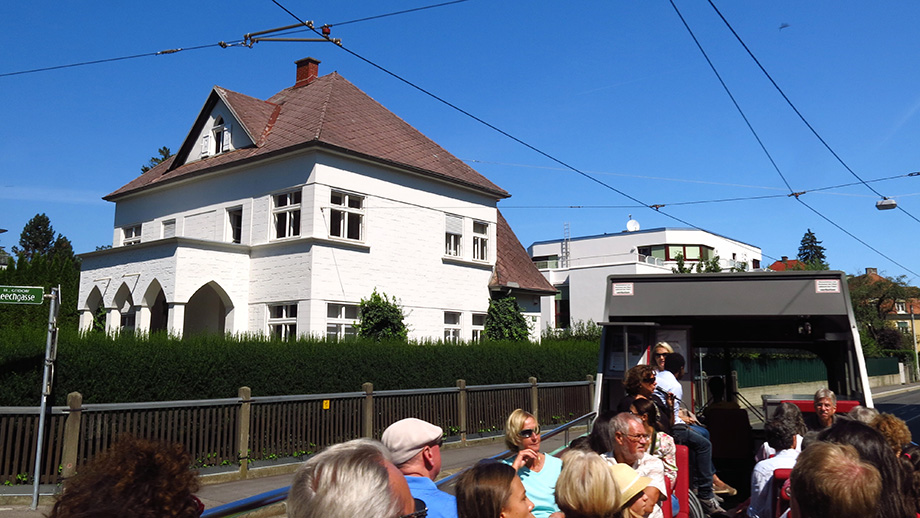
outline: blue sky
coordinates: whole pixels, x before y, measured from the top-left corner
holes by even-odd
[[[760,148],[668,1],[496,2],[477,0],[365,22],[342,22],[437,3],[414,0],[314,2],[280,2],[301,18],[335,25],[332,33],[350,50],[445,99],[552,156],[647,204],[666,204],[662,210],[701,228],[762,247],[766,263],[783,255],[795,256],[802,236],[809,227],[824,244],[831,267],[856,274],[869,265],[920,283],[914,236],[920,235],[920,224],[902,211],[876,211],[876,194],[862,185],[806,193],[801,200],[895,261],[880,256],[789,197],[683,205],[675,203],[786,194],[788,190]],[[80,254],[111,243],[114,206],[100,198],[130,181],[161,145],[177,150],[214,84],[263,99],[294,83],[294,60],[311,55],[321,60],[320,74],[337,71],[372,97],[512,194],[499,205],[523,244],[562,237],[565,222],[574,236],[620,232],[631,213],[643,228],[684,225],[577,174],[453,110],[329,43],[258,43],[253,47],[210,48],[36,73],[1,76],[17,71],[238,40],[247,33],[296,23],[270,0],[221,2],[35,2],[0,3],[0,30],[5,36],[0,58],[0,205],[1,246],[12,248],[29,217],[44,211]],[[812,126],[849,167],[866,181],[920,171],[920,69],[910,58],[920,53],[914,27],[920,16],[920,2],[876,2],[720,1],[714,3]],[[795,192],[857,181],[799,120],[705,1],[674,0]],[[920,176],[870,183],[877,190],[920,219]]]

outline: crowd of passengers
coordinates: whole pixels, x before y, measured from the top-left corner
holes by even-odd
[[[786,488],[791,503],[784,516],[795,518],[920,518],[920,448],[913,444],[906,424],[897,417],[860,406],[845,415],[837,415],[835,393],[823,388],[814,395],[815,419],[807,421],[797,406],[784,402],[765,425],[767,441],[757,452],[748,501],[729,511],[722,508],[719,494],[732,495],[737,492],[718,478],[713,469],[709,436],[693,415],[682,410],[679,379],[683,376],[684,357],[659,343],[651,365],[639,365],[628,371],[624,384],[628,395],[620,404],[619,411],[600,414],[589,435],[573,442],[558,458],[541,450],[541,429],[534,415],[518,408],[506,419],[505,442],[514,455],[503,461],[482,461],[457,477],[454,496],[438,489],[434,482],[441,470],[442,428],[422,420],[408,417],[390,425],[380,440],[358,439],[331,446],[308,460],[296,472],[286,504],[289,518],[530,518],[660,518],[666,505],[675,517],[679,511],[667,488],[674,488],[678,472],[674,444],[685,444],[693,454],[688,478],[706,514],[743,518],[774,518],[773,470],[792,469]],[[49,518],[120,517],[197,517],[205,508],[194,494],[199,488],[195,472],[188,469],[192,458],[178,445],[124,436],[65,483],[64,490],[50,513]]]

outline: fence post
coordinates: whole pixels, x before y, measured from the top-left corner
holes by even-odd
[[[373,438],[374,426],[373,384],[372,382],[367,382],[362,385],[365,395],[363,417],[363,437]]]
[[[594,402],[595,386],[594,376],[591,374],[586,375],[586,379],[589,383],[588,388],[587,400],[588,404],[587,406],[589,412],[594,410],[593,403]]]
[[[82,415],[82,394],[78,392],[70,392],[67,397],[67,404],[70,410],[65,422],[64,429],[64,436],[62,454],[62,462],[63,466],[62,477],[66,479],[72,477],[76,471],[77,456],[79,447],[80,427]]]
[[[537,382],[537,378],[532,376],[527,379],[531,385],[531,412],[534,416],[538,424],[539,422],[539,403]]]
[[[250,447],[251,431],[251,387],[239,387],[238,396],[241,400],[240,410],[238,415],[239,447],[238,454],[240,462],[240,467],[239,472],[243,479],[247,478]]]
[[[459,426],[460,442],[465,443],[467,439],[468,407],[468,393],[466,387],[466,381],[463,379],[457,379],[456,384],[459,390],[458,398],[459,422]]]

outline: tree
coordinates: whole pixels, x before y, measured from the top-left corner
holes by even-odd
[[[51,252],[55,236],[49,218],[43,213],[36,215],[27,222],[21,233],[19,243],[19,247],[15,246],[12,249],[15,255],[24,257],[28,260],[37,255],[47,255]]]
[[[821,245],[822,241],[817,240],[816,236],[809,228],[802,238],[797,257],[799,261],[805,264],[805,269],[810,270],[825,270],[829,269],[825,255],[825,248]]]
[[[675,257],[676,267],[672,267],[672,273],[681,274],[693,273],[694,271],[697,273],[717,273],[722,271],[722,268],[719,262],[720,259],[718,255],[709,260],[702,260],[698,261],[695,267],[691,266],[686,266],[685,260],[682,252],[679,252]]]
[[[920,297],[920,289],[907,284],[905,275],[893,278],[866,274],[859,276],[853,276],[848,279],[848,284],[855,317],[859,326],[864,348],[867,352],[876,352],[880,349],[900,348],[903,344],[899,335],[896,339],[890,331],[898,334],[896,330],[888,328],[887,315],[896,309],[896,302]]]
[[[408,329],[404,321],[405,316],[395,297],[391,299],[385,294],[379,294],[375,289],[369,299],[362,299],[359,304],[361,318],[358,324],[358,335],[363,338],[371,338],[377,340],[407,340]]]
[[[498,300],[490,299],[484,331],[486,338],[493,340],[505,340],[524,341],[528,340],[530,327],[514,297],[510,295]]]
[[[145,173],[157,165],[161,163],[173,155],[168,147],[164,146],[158,150],[159,156],[155,156],[150,158],[147,164],[141,166],[142,173]]]

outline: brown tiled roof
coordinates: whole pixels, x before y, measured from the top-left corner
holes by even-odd
[[[530,257],[517,238],[502,214],[498,210],[496,231],[497,237],[497,256],[495,268],[489,284],[489,288],[509,288],[544,294],[554,294],[558,291],[548,282],[535,266]]]
[[[104,198],[109,200],[150,187],[179,179],[217,172],[231,165],[237,165],[313,146],[331,149],[399,167],[416,173],[472,188],[502,199],[510,195],[378,103],[337,73],[330,73],[304,86],[287,88],[265,102],[218,87],[214,90],[202,113],[209,111],[217,95],[228,104],[255,141],[255,146],[232,151],[173,167],[173,162],[182,162],[195,146],[190,140],[200,132],[196,130],[204,118],[201,114],[175,159],[161,164]]]
[[[768,267],[773,271],[800,270],[804,270],[806,267],[805,263],[801,262],[797,260],[788,260],[784,261],[776,261]]]

